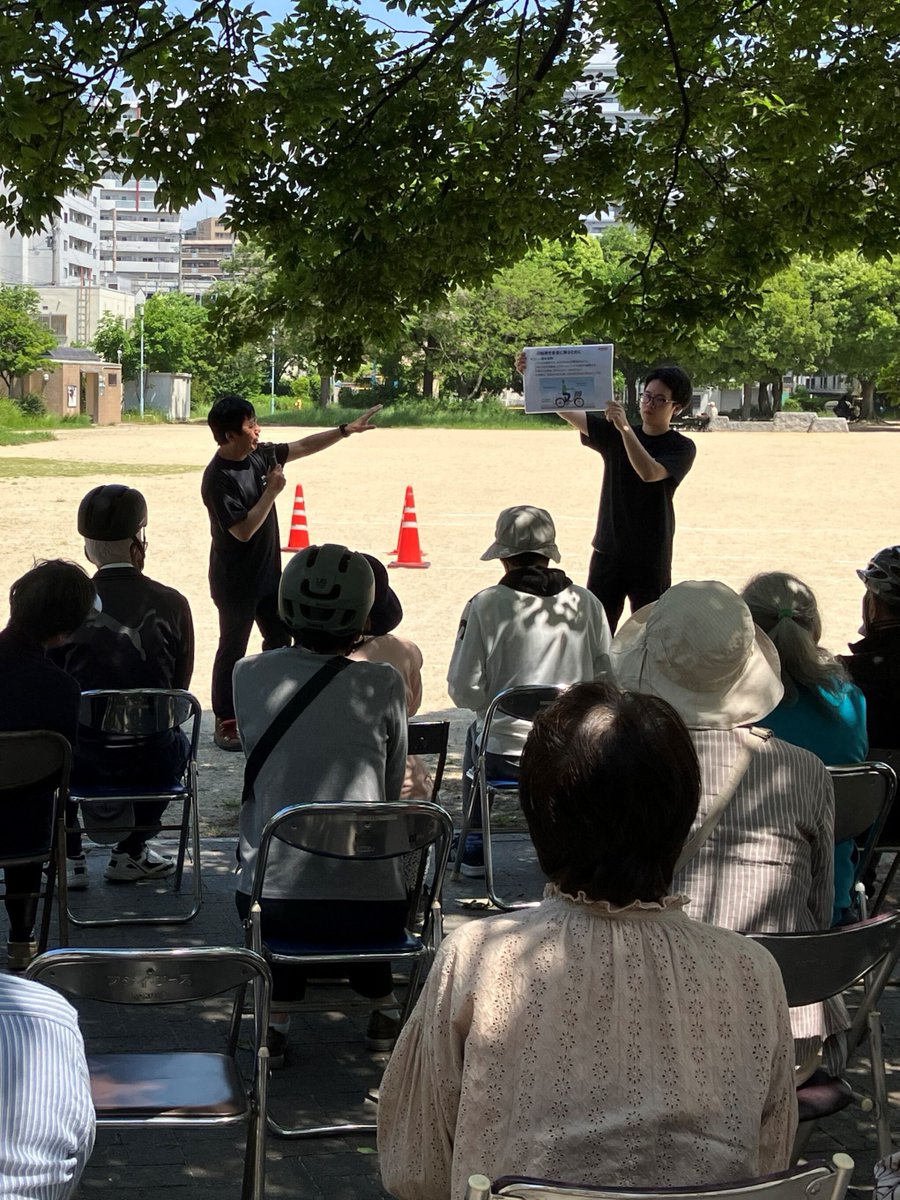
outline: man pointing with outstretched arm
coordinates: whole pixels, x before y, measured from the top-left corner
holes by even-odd
[[[603,604],[611,629],[614,633],[627,596],[633,611],[656,600],[671,584],[672,549],[675,524],[673,497],[676,488],[691,469],[697,449],[693,441],[671,428],[671,420],[691,404],[692,381],[680,367],[670,366],[655,369],[646,376],[640,402],[641,426],[631,426],[622,405],[612,400],[604,412],[561,411],[559,415],[579,431],[583,443],[602,455],[604,472],[587,587]],[[520,371],[524,371],[525,356],[520,354],[516,363]]]
[[[254,622],[259,626],[264,650],[291,645],[292,636],[278,616],[277,595],[281,572],[280,541],[274,501],[285,486],[284,464],[326,449],[352,435],[373,430],[370,420],[383,406],[375,406],[353,421],[309,435],[292,443],[259,443],[260,429],[253,406],[241,396],[226,394],[215,400],[207,419],[219,448],[204,472],[200,493],[209,512],[212,539],[209,570],[210,592],[219,614],[219,642],[212,673],[212,705],[215,716],[215,744],[224,750],[239,750],[241,745],[235,720],[232,680],[234,664],[245,655]]]

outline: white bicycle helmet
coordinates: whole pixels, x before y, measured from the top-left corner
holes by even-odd
[[[372,608],[375,592],[374,573],[364,556],[341,545],[325,544],[321,546],[311,546],[297,553],[285,569],[280,582],[278,599],[280,617],[294,631],[319,631],[336,635],[360,633]]]
[[[890,604],[900,605],[900,546],[893,546],[882,549],[870,560],[865,569],[857,570],[858,575],[865,585],[867,589]]]

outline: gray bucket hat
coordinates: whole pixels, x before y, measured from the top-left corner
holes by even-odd
[[[544,509],[529,505],[519,505],[502,510],[496,522],[494,543],[481,555],[481,560],[504,559],[527,553],[535,553],[559,563],[561,556],[555,541],[556,535],[554,523],[549,513]]]

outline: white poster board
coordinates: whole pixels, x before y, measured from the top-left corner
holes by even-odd
[[[613,344],[525,348],[524,405],[525,413],[541,413],[568,410],[603,411],[613,398]]]

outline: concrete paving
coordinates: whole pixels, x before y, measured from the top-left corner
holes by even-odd
[[[293,1016],[288,1063],[272,1077],[271,1106],[281,1123],[320,1123],[328,1121],[374,1122],[377,1089],[388,1055],[368,1053],[365,1043],[366,1010],[345,1011],[337,1005],[353,993],[333,988],[323,995],[327,1011]],[[131,1131],[101,1130],[78,1194],[85,1199],[102,1191],[106,1200],[156,1200],[170,1192],[173,1200],[194,1200],[218,1190],[224,1198],[240,1195],[243,1142],[242,1128],[194,1130],[160,1127]],[[387,1196],[381,1186],[373,1137],[287,1141],[269,1137],[266,1195],[304,1200],[372,1200]],[[202,842],[204,901],[200,915],[187,925],[71,929],[71,945],[113,947],[241,944],[241,929],[234,904],[234,840],[209,838]],[[200,1022],[169,1009],[123,1011],[83,1006],[82,1019],[86,1043],[98,1052],[140,1048],[158,1043],[175,1048],[219,1048],[226,1029],[224,1011],[204,1008]],[[109,851],[88,845],[90,889],[72,896],[72,910],[81,915],[153,911],[172,902],[170,883],[113,885],[101,878]],[[830,1154],[843,1148],[857,1161],[854,1184],[868,1190],[877,1153],[870,1119],[856,1108],[830,1120],[814,1137],[809,1152]],[[527,834],[505,832],[496,840],[498,891],[511,899],[538,899],[543,884]],[[484,893],[483,881],[463,879],[455,883],[448,877],[444,900],[446,930],[489,914],[479,903]],[[889,988],[882,1006],[891,1097],[896,1102],[900,1083],[900,993]],[[867,1063],[862,1057],[847,1075],[860,1092],[871,1093]],[[892,1121],[895,1131],[900,1121],[895,1108]]]

